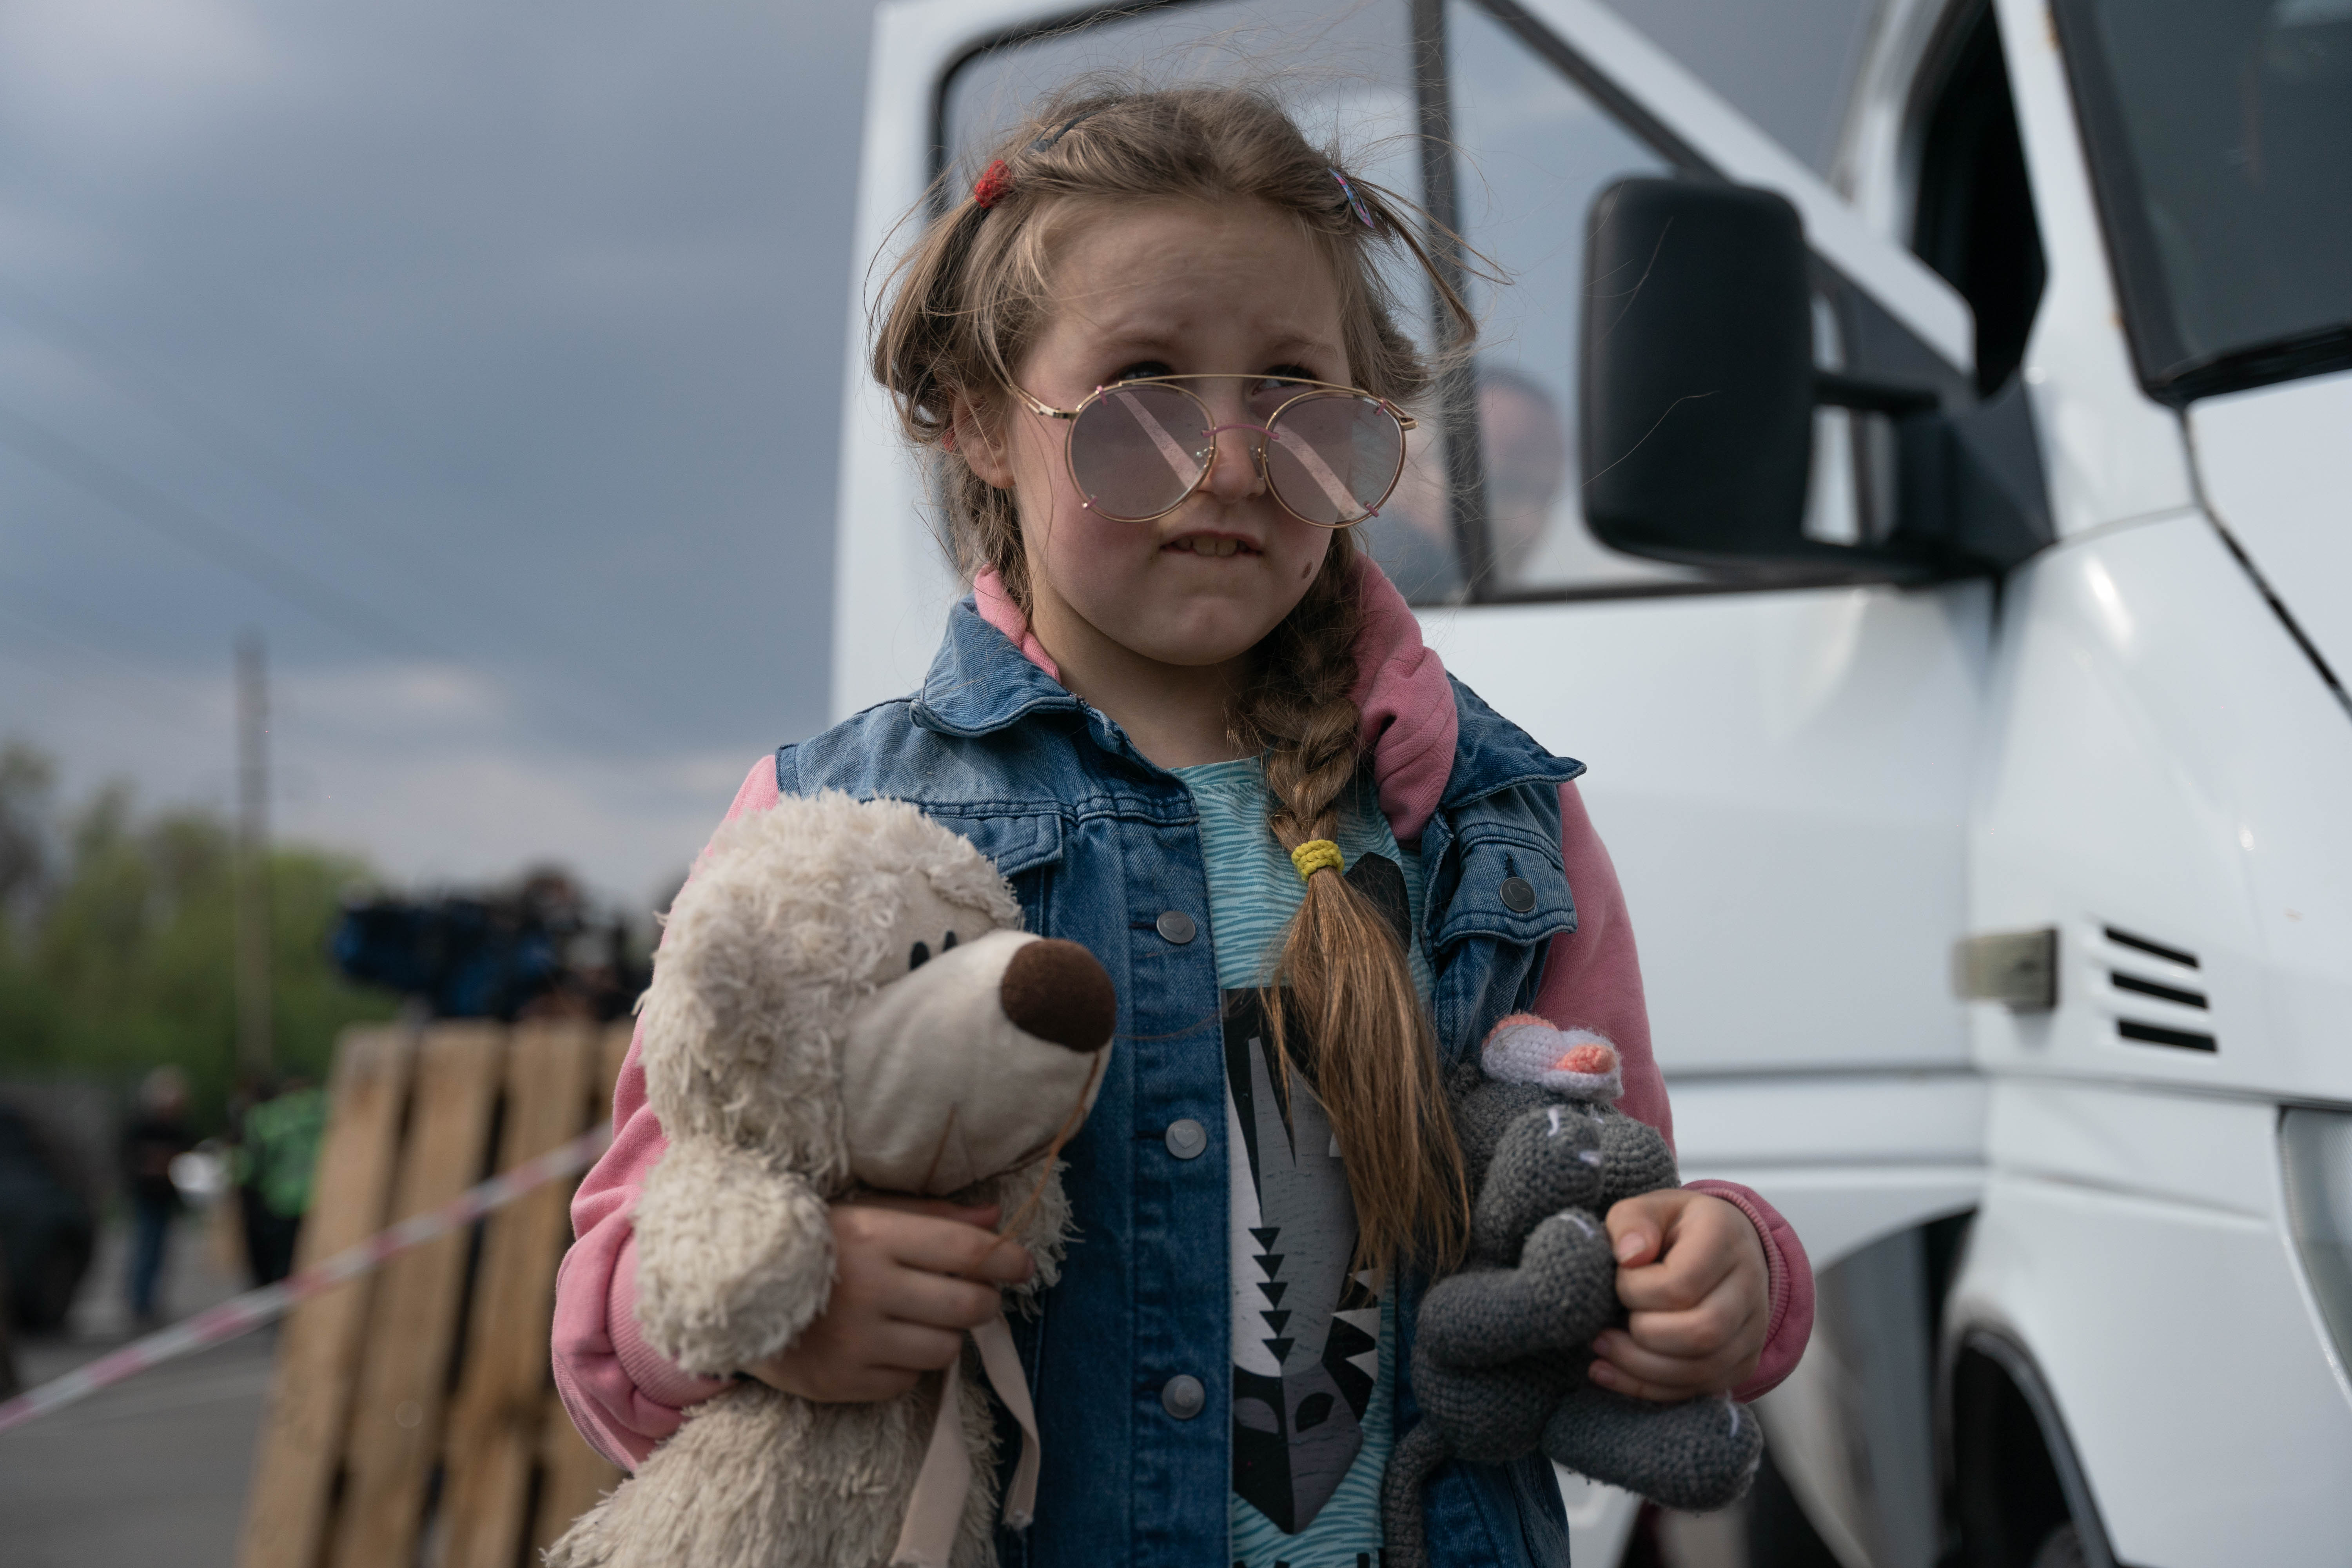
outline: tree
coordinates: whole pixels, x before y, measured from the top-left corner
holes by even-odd
[[[235,1078],[234,833],[215,812],[183,807],[142,817],[128,784],[103,785],[57,830],[43,814],[54,770],[30,747],[0,749],[0,908],[15,900],[16,935],[0,937],[0,1072],[79,1073],[126,1082],[152,1066],[174,1063],[189,1073],[204,1111],[219,1109]],[[347,1023],[391,1016],[395,999],[344,983],[329,960],[326,944],[346,892],[370,879],[367,866],[357,858],[290,844],[271,853],[273,987],[279,1071],[323,1075],[336,1033]],[[63,863],[52,870],[46,846],[63,843]]]

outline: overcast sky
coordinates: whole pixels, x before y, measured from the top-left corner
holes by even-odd
[[[756,756],[824,722],[837,397],[850,325],[848,247],[870,5],[414,0],[373,8],[262,0],[6,0],[0,4],[0,731],[59,756],[71,798],[107,775],[134,776],[146,801],[229,803],[232,780],[231,643],[256,626],[270,649],[278,831],[361,852],[400,880],[481,879],[545,858],[574,865],[604,893],[642,905],[683,867]],[[1864,0],[1628,0],[1620,8],[1811,162],[1825,163],[1836,95],[1857,50]]]

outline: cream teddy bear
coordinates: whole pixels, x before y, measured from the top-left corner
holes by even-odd
[[[674,905],[642,1012],[646,1095],[670,1143],[635,1206],[636,1318],[648,1344],[693,1373],[727,1376],[779,1352],[824,1309],[835,1274],[829,1204],[862,1187],[996,1204],[1038,1265],[1019,1302],[1055,1281],[1070,1218],[1055,1155],[1085,1117],[1103,1079],[1117,1009],[1110,978],[1084,948],[1024,933],[1013,891],[971,843],[903,803],[827,794],[793,798],[722,827]],[[901,1398],[875,1404],[814,1405],[749,1379],[689,1410],[685,1425],[548,1553],[549,1568],[881,1568],[886,1563],[979,1568],[994,1563],[995,1423],[979,1376],[956,1366]],[[974,1332],[965,1358],[994,1385],[1025,1434],[1003,1517],[1017,1528],[1030,1518],[1038,1464],[1034,1418],[1008,1331],[1001,1317]]]

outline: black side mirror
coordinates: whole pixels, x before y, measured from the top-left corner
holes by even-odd
[[[1580,423],[1587,524],[1604,543],[1636,554],[1702,563],[1808,551],[1801,532],[1811,448],[1813,370],[1806,251],[1800,216],[1785,199],[1766,191],[1657,179],[1626,179],[1599,195],[1588,216]]]
[[[2024,558],[2049,538],[2031,499],[1984,482],[1970,414],[1947,417],[1935,393],[1816,371],[1813,360],[1809,254],[1797,209],[1777,193],[1717,184],[1645,178],[1617,182],[1598,195],[1588,217],[1579,417],[1586,522],[1601,542],[1632,554],[1729,569],[1752,578],[1818,581],[1843,576],[1909,583],[2000,569]],[[1802,532],[1817,403],[1874,411],[1896,419],[1901,475],[1897,526],[1883,543],[1855,545],[1810,539]]]

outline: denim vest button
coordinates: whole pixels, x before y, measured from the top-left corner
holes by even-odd
[[[1189,1117],[1173,1121],[1166,1130],[1164,1141],[1169,1152],[1179,1160],[1189,1161],[1202,1154],[1208,1146],[1208,1136],[1202,1123]]]
[[[1536,903],[1536,892],[1531,883],[1523,878],[1514,876],[1506,879],[1501,885],[1499,891],[1501,901],[1512,912],[1525,914],[1532,910]]]
[[[1180,1374],[1167,1381],[1161,1391],[1161,1404],[1168,1414],[1179,1420],[1189,1420],[1200,1415],[1206,1404],[1205,1389],[1200,1380],[1188,1374]]]
[[[1162,912],[1156,921],[1157,932],[1171,944],[1181,945],[1190,943],[1195,938],[1197,928],[1194,920],[1183,911],[1171,910]]]

